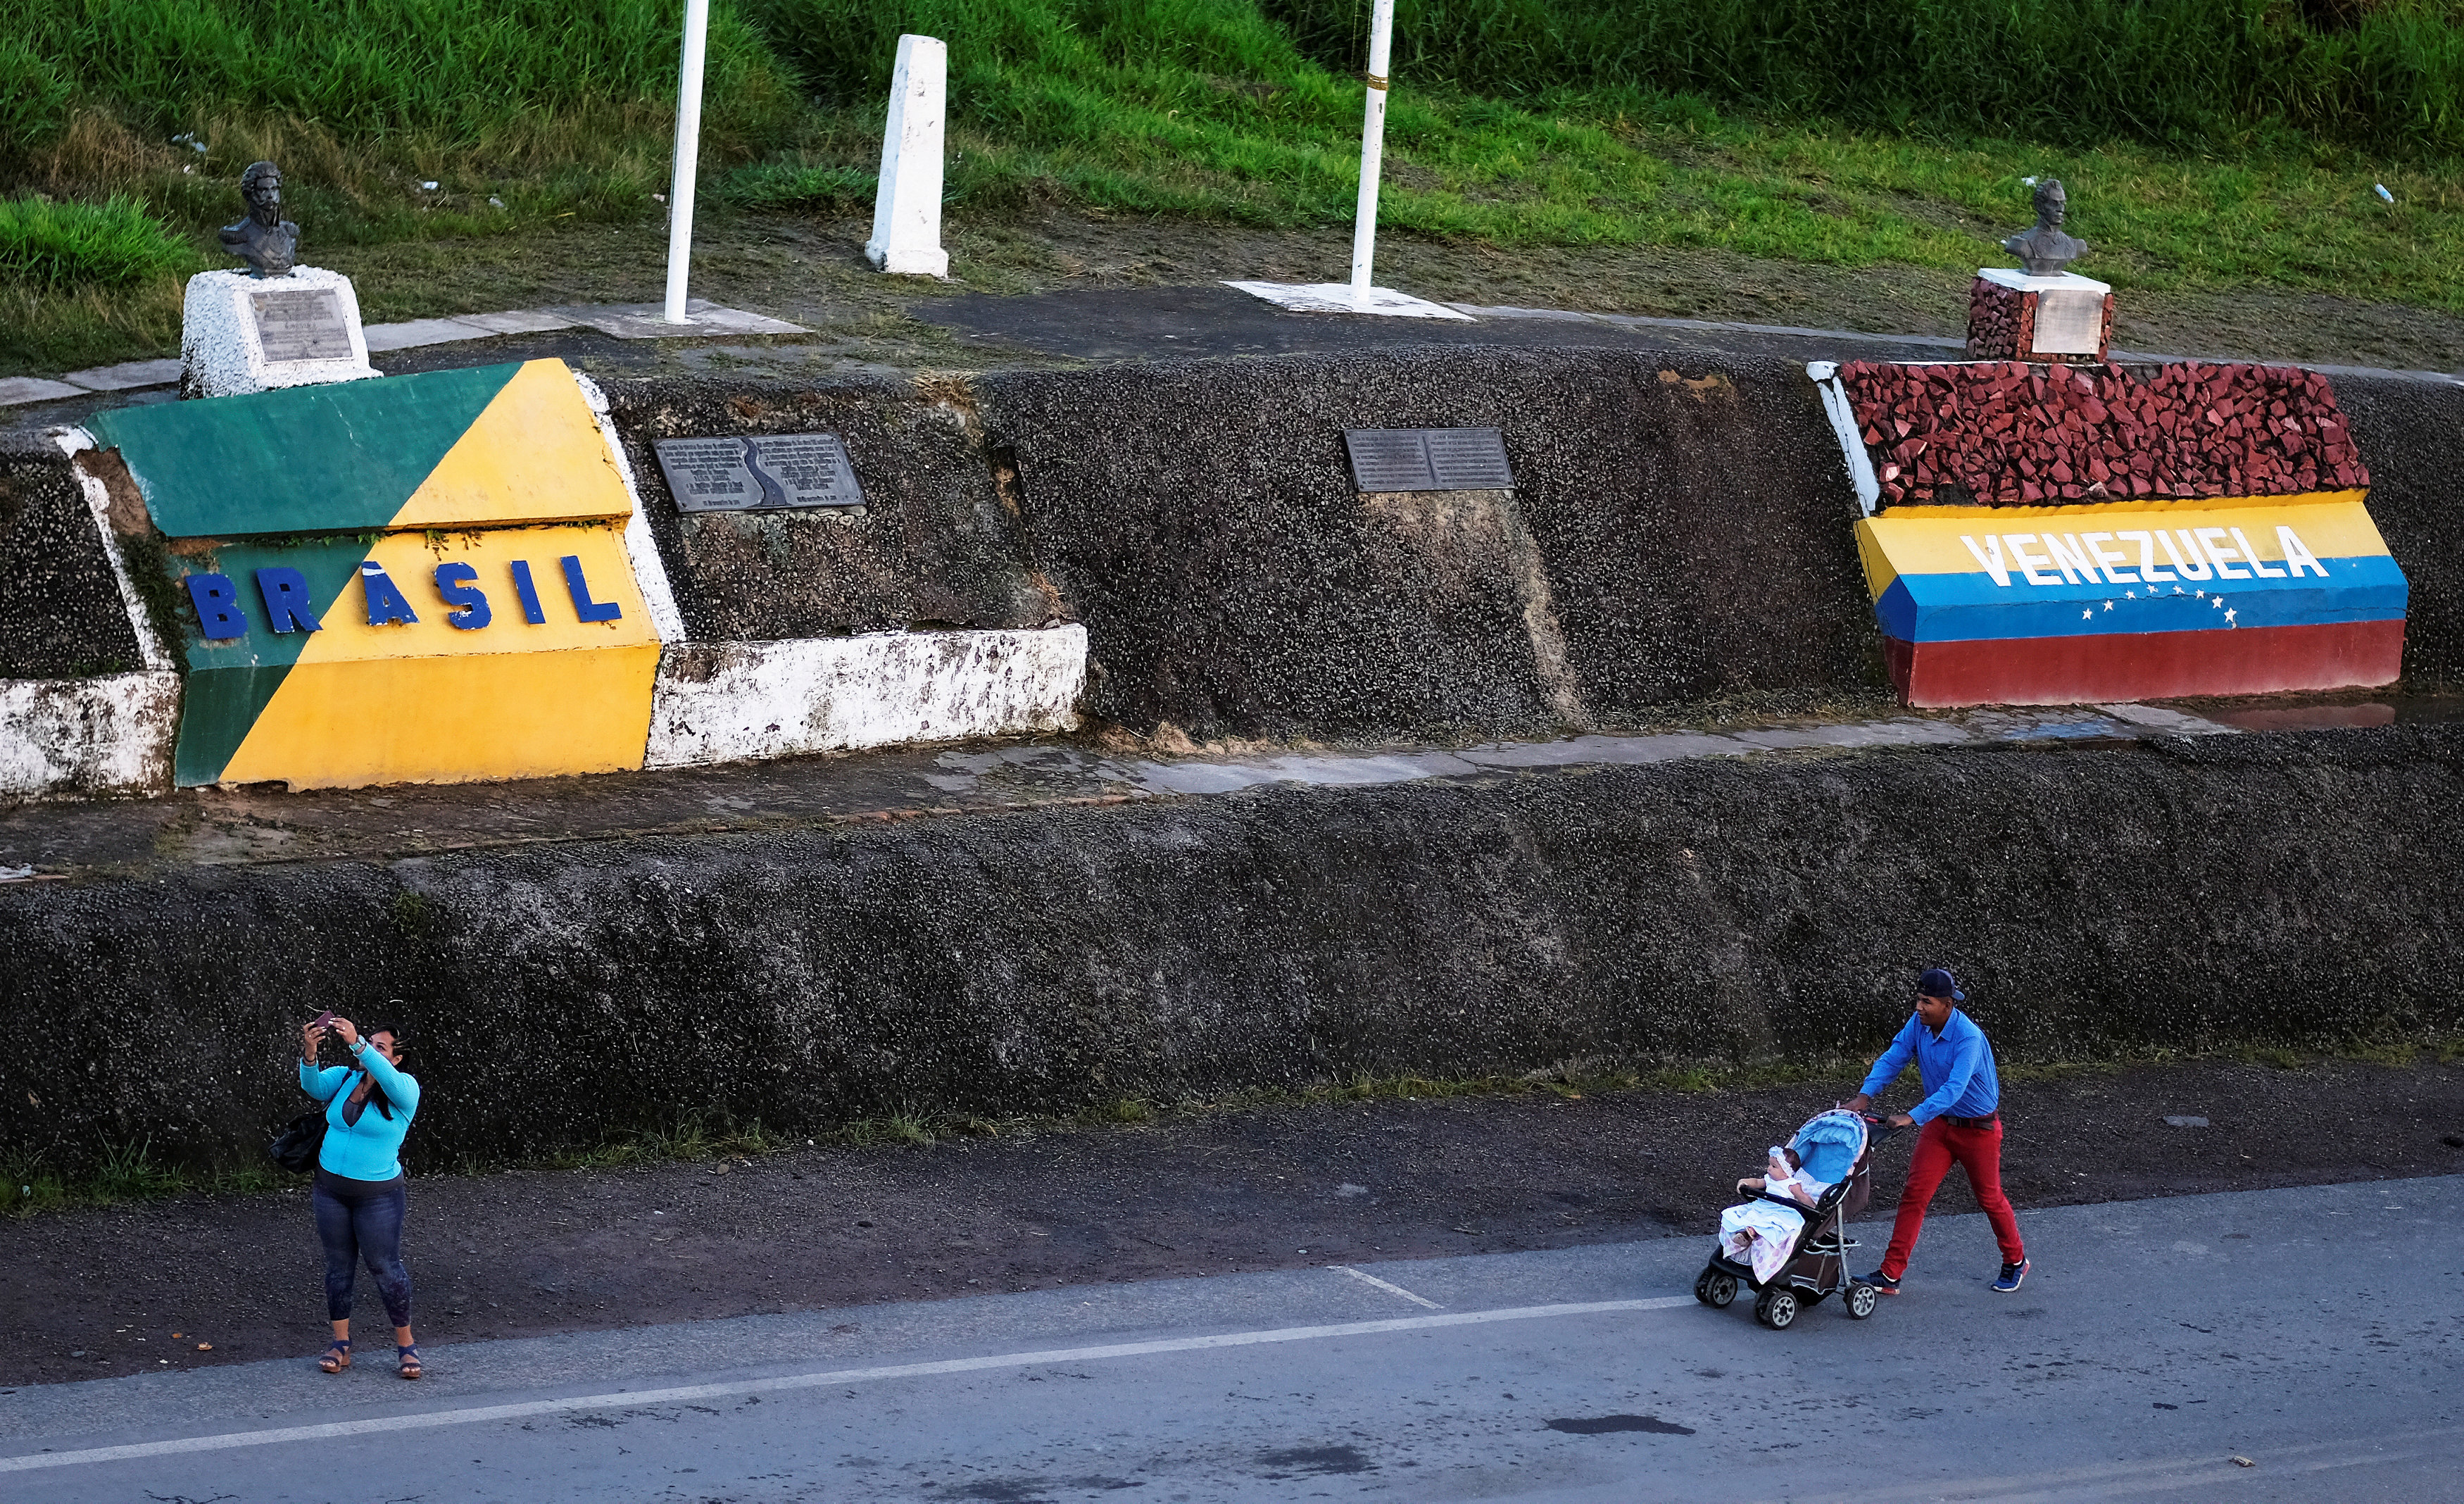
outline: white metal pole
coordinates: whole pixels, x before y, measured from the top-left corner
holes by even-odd
[[[1373,0],[1362,152],[1352,264],[1352,299],[1356,308],[1367,308],[1373,278],[1373,264],[1390,63],[1394,0]]]
[[[671,224],[664,317],[668,323],[690,323],[686,310],[709,8],[709,0],[686,0],[672,181],[670,201]]]

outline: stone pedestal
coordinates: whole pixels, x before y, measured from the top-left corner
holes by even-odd
[[[184,307],[182,396],[212,397],[372,378],[382,374],[370,366],[357,297],[347,276],[322,269],[299,266],[284,277],[258,277],[242,271],[212,271],[195,276],[187,284]]]
[[[1972,286],[1967,350],[1971,359],[2094,365],[2104,362],[2110,339],[2113,304],[2110,285],[2074,274],[2042,276],[2006,269],[1981,269]]]

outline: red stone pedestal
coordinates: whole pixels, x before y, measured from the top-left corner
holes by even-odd
[[[2103,363],[2110,341],[2113,300],[2107,285],[2073,275],[2042,277],[1987,268],[1972,283],[1967,351],[1970,359],[2096,365]]]

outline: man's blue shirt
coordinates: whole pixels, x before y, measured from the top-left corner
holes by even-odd
[[[1998,1111],[1998,1083],[1991,1050],[1983,1030],[1955,1007],[1939,1035],[1925,1027],[1920,1017],[1913,1014],[1871,1070],[1861,1089],[1868,1096],[1881,1093],[1914,1058],[1925,1095],[1907,1115],[1920,1124],[1945,1115],[1961,1117],[1986,1117]]]

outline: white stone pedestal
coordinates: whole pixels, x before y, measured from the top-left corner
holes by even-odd
[[[240,271],[211,271],[190,278],[184,304],[182,394],[186,397],[211,397],[378,377],[369,361],[360,311],[350,280],[337,272],[298,266],[287,276],[260,278]]]
[[[864,253],[874,267],[886,273],[948,276],[948,257],[939,241],[946,103],[946,45],[939,39],[908,33],[899,38],[890,100],[873,229]]]

